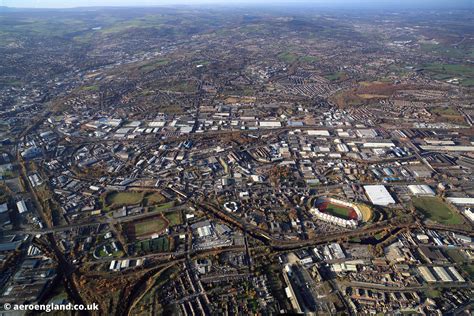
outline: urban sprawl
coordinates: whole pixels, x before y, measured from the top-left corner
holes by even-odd
[[[0,9],[0,275],[0,304],[100,304],[100,315],[272,315],[281,313],[334,314],[390,314],[455,315],[472,310],[474,259],[473,225],[474,185],[473,88],[474,84],[472,11],[368,12],[234,8],[105,8],[56,11]]]

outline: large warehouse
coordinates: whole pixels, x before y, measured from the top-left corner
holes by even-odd
[[[371,203],[375,205],[386,206],[390,204],[395,204],[395,201],[385,187],[386,186],[380,185],[365,185],[364,188],[367,196],[371,202]]]
[[[417,196],[435,196],[435,192],[432,190],[430,186],[426,185],[408,185],[408,189],[412,192],[411,193]]]

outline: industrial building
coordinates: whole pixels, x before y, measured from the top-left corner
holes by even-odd
[[[387,206],[391,204],[395,204],[395,201],[390,194],[386,188],[382,185],[365,185],[364,188],[367,196],[373,205]]]
[[[444,268],[440,266],[438,266],[433,268],[435,272],[439,278],[442,282],[452,282],[453,280],[448,274]]]
[[[463,205],[474,205],[474,198],[464,197],[447,197],[447,200],[452,203],[454,204]]]
[[[417,196],[435,196],[435,192],[432,190],[430,186],[426,185],[408,185],[408,189],[409,189],[411,193]]]
[[[424,266],[421,266],[417,268],[420,274],[424,280],[428,283],[433,283],[437,281],[435,277],[431,272],[428,267]]]
[[[392,142],[366,142],[368,143],[364,143],[363,146],[365,148],[388,148],[395,147],[395,144]]]
[[[420,148],[426,151],[432,151],[451,152],[474,152],[474,146],[441,146],[427,145],[423,145],[425,146],[420,146]]]
[[[16,205],[17,205],[18,210],[20,214],[24,213],[28,211],[28,209],[24,200],[19,200],[21,201],[18,201]]]

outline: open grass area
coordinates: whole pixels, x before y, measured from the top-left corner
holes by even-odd
[[[233,97],[228,97],[223,101],[227,104],[231,104],[239,102],[240,103],[252,103],[256,101],[256,99],[255,97],[247,96],[242,96],[236,97],[238,96],[231,96]]]
[[[139,204],[141,203],[144,197],[144,192],[134,192],[130,191],[120,192],[113,191],[115,192],[109,192],[105,197],[105,206],[109,208],[116,208],[121,206],[125,206]]]
[[[459,225],[464,223],[462,216],[456,213],[441,199],[437,197],[417,197],[412,199],[413,204],[417,211],[421,212],[427,219],[437,222],[441,224],[452,225]]]
[[[150,206],[163,203],[167,200],[166,199],[164,196],[157,192],[148,192],[150,193],[146,193],[144,199],[144,205],[149,206]]]
[[[423,66],[423,69],[427,72],[432,75],[434,79],[441,80],[445,80],[453,78],[457,78],[460,79],[460,84],[466,86],[472,86],[474,79],[474,66],[466,64],[431,64]]]
[[[202,66],[206,66],[210,64],[210,61],[206,60],[196,60],[198,61],[194,61],[193,64],[195,66],[201,65]]]
[[[99,91],[99,86],[95,85],[91,85],[89,86],[85,86],[81,87],[81,90],[86,91]]]
[[[2,178],[5,179],[10,179],[18,177],[18,171],[16,170],[7,170],[3,171],[0,171],[0,176],[4,177]]]
[[[300,57],[300,62],[305,63],[313,63],[318,61],[319,59],[318,57],[309,55],[304,56]]]
[[[6,87],[13,86],[21,86],[22,82],[20,80],[5,78],[0,78],[0,86],[8,86]]]
[[[430,108],[430,112],[441,117],[442,118],[453,123],[460,124],[464,124],[466,123],[463,116],[455,109],[457,108],[449,107],[433,107],[435,108]]]
[[[380,240],[382,240],[386,235],[386,233],[382,232],[376,234],[375,233],[374,238],[379,241]]]
[[[278,53],[278,58],[282,61],[286,63],[292,63],[297,61],[298,60],[298,56],[297,55],[290,52],[283,52],[279,54]]]
[[[439,290],[433,289],[427,289],[429,290],[425,291],[425,295],[429,298],[436,298],[441,296],[441,292]]]
[[[166,199],[161,193],[152,191],[125,191],[121,192],[114,191],[106,193],[103,197],[103,203],[105,208],[109,210],[118,208],[123,206],[127,206],[141,204],[144,206],[152,207],[151,210],[165,210],[173,206],[174,206],[174,201],[166,202]]]
[[[159,28],[165,26],[165,20],[156,15],[148,15],[141,18],[131,19],[112,19],[110,23],[106,23],[109,24],[98,31],[103,34],[109,34],[118,33],[133,29],[140,28],[145,28],[145,27],[158,29]]]
[[[175,202],[173,201],[172,201],[159,205],[154,206],[149,210],[152,212],[156,212],[160,211],[162,212],[167,210],[175,205]]]
[[[159,67],[167,65],[170,62],[169,59],[158,59],[148,63],[147,63],[139,67],[139,70],[142,72],[149,72],[159,68]]]
[[[163,231],[168,225],[168,221],[162,217],[160,216],[158,217],[154,217],[150,219],[145,221],[135,222],[134,225],[134,233],[136,238],[140,238],[148,236]]]
[[[455,46],[442,44],[426,43],[421,43],[420,47],[422,51],[431,53],[435,55],[452,58],[463,58],[471,56],[473,52],[472,48],[470,49],[466,47],[459,46],[459,47]]]
[[[160,106],[159,108],[159,111],[170,115],[179,115],[184,113],[183,110],[183,108],[177,105],[168,105],[164,106]]]
[[[337,72],[335,73],[330,74],[323,76],[327,79],[334,82],[346,79],[347,77],[345,73],[341,72]]]
[[[181,212],[179,211],[175,211],[173,212],[169,212],[164,214],[165,218],[169,221],[169,226],[173,226],[182,224],[182,219]]]
[[[375,99],[384,98],[388,97],[386,95],[372,94],[358,94],[358,96],[364,99]]]
[[[350,107],[357,107],[366,104],[368,104],[370,100],[368,99],[364,99],[357,94],[354,88],[349,90],[342,90],[337,92],[331,96],[332,101],[338,105],[338,106],[343,108]]]
[[[455,108],[451,107],[435,107],[430,109],[430,112],[443,116],[459,116],[460,114]]]

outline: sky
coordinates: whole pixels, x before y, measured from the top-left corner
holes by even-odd
[[[0,6],[16,7],[23,8],[66,8],[77,7],[100,6],[137,6],[174,5],[223,4],[291,4],[300,3],[324,6],[335,6],[339,5],[358,6],[386,6],[399,7],[406,6],[411,7],[415,6],[424,7],[454,7],[474,8],[474,0],[292,0],[200,0],[0,0]]]

